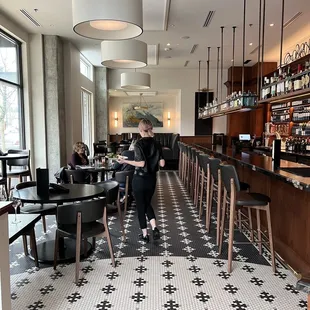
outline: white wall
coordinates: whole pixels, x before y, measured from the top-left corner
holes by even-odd
[[[153,90],[161,90],[170,89],[181,90],[180,99],[180,131],[181,136],[194,136],[195,98],[195,92],[198,88],[198,69],[153,69],[147,68],[139,70],[139,72],[151,73],[151,85]],[[109,70],[108,83],[109,89],[120,89],[120,74],[127,71],[125,70]],[[216,90],[216,70],[210,70],[210,88]],[[205,84],[204,74],[202,71],[201,76],[202,77],[201,84],[202,88]],[[223,100],[226,96],[226,87],[223,87]],[[226,81],[227,75],[227,69],[224,72],[224,81]],[[223,122],[226,123],[226,117],[223,117]]]
[[[65,41],[64,44],[64,55],[65,89],[66,115],[66,140],[67,158],[69,159],[72,153],[72,147],[75,142],[82,140],[82,125],[81,102],[81,88],[83,88],[94,94],[95,90],[94,82],[90,80],[83,76],[80,72],[80,52],[71,42]]]
[[[163,103],[163,127],[157,127],[153,130],[158,133],[168,133],[179,132],[179,109],[177,105],[180,104],[178,100],[178,95],[174,94],[168,95],[159,95],[152,97],[143,97],[146,103]],[[109,134],[118,134],[132,132],[137,132],[137,128],[123,128],[122,105],[126,103],[140,103],[140,97],[110,97],[109,102]],[[115,127],[114,116],[114,112],[117,112],[118,118],[117,127]],[[168,126],[167,113],[170,112],[171,121],[169,128]]]

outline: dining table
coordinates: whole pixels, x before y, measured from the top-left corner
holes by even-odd
[[[69,190],[67,193],[59,191],[51,190],[48,196],[39,196],[37,193],[37,187],[34,186],[15,191],[13,197],[14,198],[20,200],[22,204],[26,203],[41,204],[55,204],[58,206],[67,203],[88,200],[98,197],[104,196],[104,190],[102,187],[90,184],[62,184],[63,187]],[[54,260],[54,249],[55,235],[51,238],[47,235],[45,235],[45,240],[37,245],[38,261],[41,263],[52,264]],[[58,263],[63,263],[75,260],[75,240],[67,238],[59,238],[59,252]],[[91,252],[92,248],[91,244],[87,242],[87,256]],[[81,244],[81,256],[84,256],[84,243]],[[33,257],[32,252],[30,257]]]
[[[5,178],[7,177],[7,160],[14,159],[24,159],[28,158],[29,154],[27,153],[7,153],[9,154],[1,155],[0,156],[1,165],[2,177]]]

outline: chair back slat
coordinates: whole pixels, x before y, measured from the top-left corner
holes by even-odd
[[[205,154],[203,154],[199,157],[201,157],[200,162],[201,160],[201,166],[205,173],[207,173],[207,168],[210,161],[210,159],[209,155]]]
[[[220,165],[221,172],[221,176],[222,182],[224,186],[228,193],[231,193],[231,179],[233,179],[236,191],[239,192],[240,190],[240,184],[237,172],[234,166],[232,165],[222,165],[221,167]]]
[[[57,211],[57,221],[58,225],[73,225],[77,223],[77,213],[81,213],[82,224],[94,222],[102,218],[104,209],[106,205],[106,198],[104,198],[76,203],[62,205],[58,206]]]
[[[221,160],[217,158],[210,158],[210,169],[211,175],[212,175],[215,182],[217,183],[218,181],[218,171],[220,167]]]
[[[126,181],[127,175],[129,178],[129,183],[133,182],[132,181],[135,170],[129,170],[127,171],[120,171],[115,173],[115,180],[119,183],[125,183]]]
[[[108,205],[116,202],[118,198],[119,187],[119,183],[117,181],[113,181],[109,180],[107,181],[96,183],[96,186],[99,186],[104,189],[104,193],[106,198],[106,202]]]

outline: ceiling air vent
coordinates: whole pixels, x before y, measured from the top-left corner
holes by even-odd
[[[28,12],[24,9],[20,9],[20,11],[31,23],[37,27],[41,27],[41,26]]]
[[[190,54],[193,54],[197,48],[198,46],[198,44],[194,44],[190,52]]]
[[[250,60],[246,60],[244,63],[245,65],[249,63],[250,62],[252,61]]]
[[[186,61],[184,65],[184,67],[187,67],[189,63],[189,61]]]
[[[203,27],[208,27],[210,25],[215,13],[215,11],[209,11],[209,12],[203,25]]]
[[[284,29],[291,25],[298,17],[302,15],[302,12],[299,12],[297,13],[283,25]]]

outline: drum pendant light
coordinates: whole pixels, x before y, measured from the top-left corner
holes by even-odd
[[[122,40],[135,38],[142,34],[143,30],[142,28],[143,24],[143,11],[142,0],[91,0],[93,1],[85,0],[72,0],[73,28],[74,32],[84,37],[101,40]]]
[[[111,68],[132,68],[132,69],[145,67],[147,64],[147,44],[144,42],[136,40],[126,40],[122,41],[102,41],[101,46],[102,65]]]
[[[149,89],[150,87],[150,81],[151,79],[150,74],[146,73],[136,72],[127,72],[121,74],[121,88],[123,89],[132,90],[136,89],[141,90]]]

